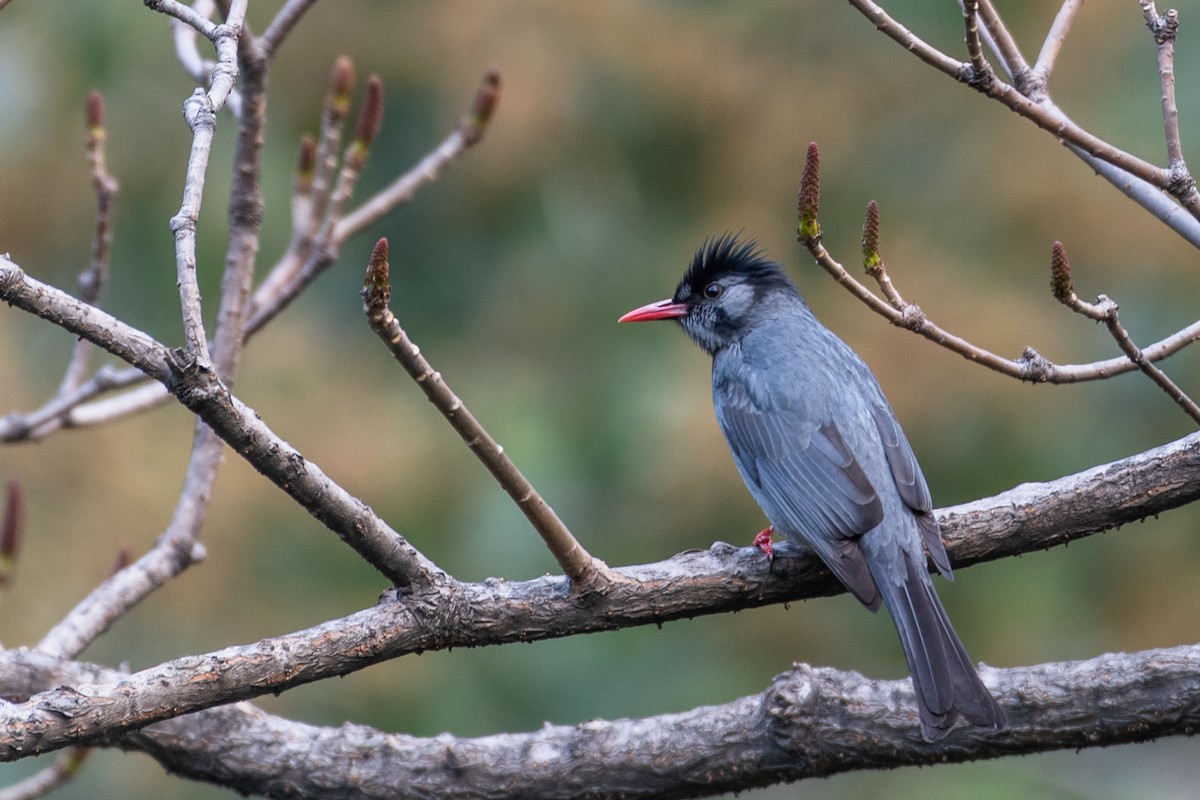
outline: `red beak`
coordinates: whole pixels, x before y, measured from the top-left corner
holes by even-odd
[[[642,306],[631,311],[619,318],[618,323],[678,318],[685,316],[688,311],[688,306],[683,303],[677,303],[669,298],[664,300]]]

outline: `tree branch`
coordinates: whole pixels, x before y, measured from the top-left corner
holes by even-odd
[[[231,394],[214,373],[170,350],[146,334],[54,288],[30,278],[5,256],[0,254],[0,299],[86,338],[167,386],[171,393],[245,459],[397,585],[436,583],[446,580],[445,575],[383,521],[364,503],[348,493],[265,425],[256,413]]]
[[[1136,201],[1145,193],[1138,190],[1130,191],[1126,186],[1130,181],[1143,182],[1169,193],[1186,213],[1182,215],[1170,215],[1155,202],[1146,208],[1190,243],[1200,247],[1200,196],[1191,180],[1181,180],[1176,170],[1160,168],[1110,144],[1077,125],[1054,104],[1044,90],[1044,83],[1036,79],[1020,82],[1016,88],[994,77],[981,78],[969,62],[961,62],[934,48],[893,18],[878,4],[869,0],[849,0],[850,4],[874,24],[877,29],[923,61],[960,82],[964,82],[1045,130],[1075,153],[1109,165],[1111,169],[1096,171]],[[1064,8],[1055,24],[1069,22],[1074,11]],[[1065,36],[1065,27],[1059,27],[1059,33]]]
[[[436,582],[394,595],[391,601],[293,634],[197,656],[185,656],[100,685],[54,688],[24,702],[0,707],[0,761],[124,733],[183,714],[352,672],[380,661],[426,650],[526,642],[649,624],[844,592],[843,588],[810,552],[784,542],[769,563],[755,547],[736,548],[719,542],[706,550],[685,552],[663,562],[615,570],[624,578],[582,598],[574,596],[566,579],[547,576],[528,581]],[[937,512],[951,563],[957,569],[983,561],[1040,550],[1178,507],[1200,497],[1200,432],[1146,453],[1045,484],[1025,484],[999,495]]]
[[[1073,290],[1069,264],[1062,242],[1054,242],[1051,261],[1052,288],[1057,299],[1064,305],[1083,316],[1105,324],[1111,335],[1129,360],[1157,385],[1196,422],[1200,425],[1200,407],[1175,382],[1148,360],[1132,339],[1120,321],[1117,303],[1105,295],[1099,295],[1095,304],[1082,301]]]
[[[1013,360],[996,354],[946,330],[929,320],[919,306],[904,300],[887,273],[879,249],[878,207],[872,211],[869,206],[867,224],[875,225],[870,253],[864,252],[864,267],[880,286],[888,301],[881,299],[853,276],[824,248],[822,231],[813,210],[800,210],[799,242],[810,252],[816,262],[840,284],[871,309],[898,327],[904,328],[972,361],[1000,373],[1026,381],[1056,384],[1104,379],[1140,368],[1139,362],[1125,356],[1084,364],[1054,364],[1031,347],[1026,348],[1021,358]],[[1200,320],[1139,351],[1141,363],[1152,364],[1178,351],[1200,338]],[[819,162],[815,143],[811,143],[801,184],[800,203],[815,202],[819,194],[819,181],[811,180]],[[1170,393],[1174,400],[1183,392]]]
[[[121,746],[148,752],[170,770],[252,793],[278,797],[413,798],[563,798],[696,797],[855,770],[966,761],[1067,748],[1093,747],[1195,733],[1200,724],[1200,645],[1009,669],[982,668],[981,675],[1004,709],[1010,726],[999,732],[961,726],[937,744],[924,743],[917,733],[910,681],[870,681],[857,673],[799,665],[777,677],[764,692],[721,705],[638,719],[591,721],[576,726],[546,725],[536,732],[495,735],[473,739],[443,735],[432,739],[385,733],[351,724],[333,730],[282,720],[242,704],[141,728],[126,736]],[[0,654],[0,684],[6,692],[34,691],[78,672],[104,683],[120,682],[120,673],[82,664],[62,664],[32,652],[10,651]],[[38,694],[21,708],[63,689]],[[77,696],[78,708],[87,707],[86,695]]]
[[[389,307],[391,291],[388,258],[388,244],[386,238],[378,240],[372,254],[363,287],[364,309],[370,326],[396,359],[470,449],[513,500],[542,539],[572,584],[573,591],[596,591],[619,578],[605,564],[588,553],[506,453],[432,367],[403,329]]]

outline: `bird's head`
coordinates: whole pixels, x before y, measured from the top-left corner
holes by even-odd
[[[796,291],[777,263],[767,258],[753,240],[741,240],[730,233],[707,241],[697,252],[672,297],[634,309],[621,317],[618,322],[628,322],[670,319],[678,321],[696,344],[711,354],[742,338],[760,316],[769,312],[763,301],[777,292],[796,298]]]

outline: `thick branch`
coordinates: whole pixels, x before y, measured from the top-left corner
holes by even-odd
[[[447,735],[426,739],[377,732],[357,725],[333,730],[238,714],[252,724],[221,731],[226,753],[254,746],[262,759],[239,774],[238,789],[276,796],[371,798],[437,798],[470,800],[508,798],[675,798],[698,797],[856,770],[957,762],[1058,749],[1092,747],[1195,732],[1200,725],[1200,649],[1194,646],[1005,670],[983,670],[983,676],[1004,707],[1011,727],[997,734],[962,727],[934,746],[916,736],[914,704],[909,681],[871,681],[855,673],[801,666],[777,677],[765,692],[722,705],[640,719],[596,720],[573,726],[547,725],[535,732],[463,739]],[[214,753],[196,758],[197,735],[172,722],[170,734],[155,727],[131,740],[170,768],[194,777],[225,773],[231,766]],[[330,775],[347,776],[334,788],[327,782]],[[254,738],[241,738],[248,727]]]
[[[525,642],[634,626],[838,593],[844,590],[811,553],[783,544],[769,563],[755,547],[737,548],[719,543],[707,550],[683,553],[661,563],[617,569],[625,579],[582,597],[573,596],[565,578],[544,577],[524,582],[487,581],[470,585],[445,581],[398,595],[393,601],[296,633],[204,655],[183,657],[102,685],[53,689],[22,703],[0,707],[0,761],[127,732],[179,715],[356,671],[379,661],[432,649]],[[951,562],[957,568],[982,561],[1039,550],[1177,507],[1200,497],[1200,437],[1198,433],[1146,453],[1045,484],[1025,484],[1001,495],[941,511],[939,517]]]
[[[964,726],[934,745],[918,737],[910,681],[872,681],[856,673],[800,665],[776,678],[764,692],[721,705],[639,719],[595,720],[573,726],[547,725],[535,732],[466,739],[445,734],[432,739],[386,733],[356,725],[322,728],[272,717],[244,704],[150,726],[124,738],[122,746],[150,753],[170,770],[246,792],[293,798],[443,798],[450,799],[695,797],[856,770],[964,761],[1059,749],[1111,745],[1195,732],[1200,725],[1200,645],[1019,668],[981,670],[982,676],[1004,708],[1011,725],[999,733]],[[28,692],[66,680],[86,688],[86,680],[119,682],[121,673],[81,664],[63,664],[31,652],[11,651],[1,657],[0,691]]]

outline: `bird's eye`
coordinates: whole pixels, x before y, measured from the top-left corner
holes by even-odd
[[[703,293],[706,298],[711,299],[715,299],[721,295],[724,287],[720,284],[715,282],[706,286]]]

